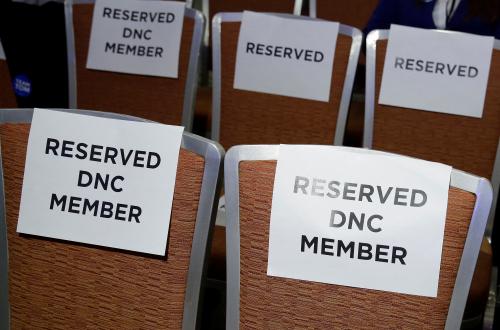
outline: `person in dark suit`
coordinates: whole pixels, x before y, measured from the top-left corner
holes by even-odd
[[[420,28],[433,29],[443,29],[488,36],[493,36],[500,40],[500,0],[381,0],[375,10],[364,31],[367,35],[370,31],[377,29],[389,29],[391,24],[396,24]]]

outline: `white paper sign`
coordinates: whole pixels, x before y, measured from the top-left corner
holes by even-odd
[[[180,47],[185,7],[185,3],[173,1],[112,0],[96,0],[94,10],[87,64],[87,68],[101,70],[136,74],[177,78]]]
[[[396,25],[391,25],[382,79],[379,103],[388,105],[481,118],[482,115],[490,67],[494,38],[455,32],[421,29]]]
[[[339,27],[338,23],[323,21],[316,21],[299,18],[285,18],[269,14],[262,14],[244,11],[239,36],[235,71],[234,88],[245,90],[329,102],[334,55]]]
[[[103,118],[54,111],[35,109],[29,137],[17,232],[159,255],[165,255],[178,159],[183,127]]]
[[[0,60],[6,60],[6,58],[3,47],[1,41],[0,42]]]
[[[282,145],[280,149],[275,178],[269,237],[268,275],[356,287],[435,297],[437,293],[451,168],[441,164],[379,153],[374,154],[327,146],[292,146]]]

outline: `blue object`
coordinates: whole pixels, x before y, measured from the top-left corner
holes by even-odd
[[[14,78],[13,83],[13,87],[16,95],[22,97],[27,97],[31,94],[32,88],[31,80],[24,74],[19,74]]]
[[[375,10],[364,31],[366,35],[371,31],[377,29],[389,29],[391,24],[396,24],[420,28],[431,29],[436,29],[433,17],[433,11],[436,0],[425,1],[421,0],[381,0]],[[468,10],[469,2],[474,0],[461,0],[447,25],[446,30],[456,31],[488,36],[493,36],[500,40],[500,25],[498,20],[492,23],[486,22],[478,17],[469,17]]]

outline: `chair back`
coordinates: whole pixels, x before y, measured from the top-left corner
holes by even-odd
[[[271,276],[267,276],[270,216],[274,181],[279,145],[265,146],[237,146],[228,151],[225,161],[225,183],[227,223],[226,227],[227,273],[227,306],[226,325],[227,329],[250,328],[308,328],[329,329],[333,328],[371,329],[381,327],[396,328],[459,329],[492,198],[491,186],[487,180],[456,170],[452,170],[445,228],[438,293],[436,298],[305,281]]]
[[[184,126],[189,132],[192,126],[198,78],[198,70],[203,33],[204,18],[201,12],[190,8],[186,8],[180,47],[178,79],[95,70],[86,68],[93,14],[94,2],[89,0],[66,1],[65,7],[68,54],[68,63],[70,98],[70,108],[89,109],[126,114],[136,116],[163,123]]]
[[[2,176],[0,202],[2,209],[0,224],[0,289],[2,329],[8,329],[10,319],[10,328],[103,328],[118,329],[123,328],[194,329],[197,321],[200,290],[204,274],[204,263],[210,231],[214,223],[215,200],[219,178],[219,167],[224,153],[217,144],[189,133],[184,133],[179,158],[172,208],[167,253],[164,257],[21,234],[16,233],[28,137],[33,110],[23,109],[14,111],[0,109],[0,129]],[[140,119],[122,115],[79,110],[74,112],[103,117],[133,120]]]
[[[329,102],[323,102],[235,89],[233,88],[237,48],[242,13],[219,13],[214,18],[212,28],[213,38],[213,86],[212,109],[212,139],[221,143],[226,149],[232,146],[242,144],[277,144],[281,143],[300,144],[342,144],[346,120],[361,43],[362,35],[360,30],[341,24],[336,45]],[[312,18],[283,15],[299,19],[310,19]]]

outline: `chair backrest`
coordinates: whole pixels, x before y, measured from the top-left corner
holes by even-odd
[[[309,17],[316,17],[329,20],[341,22],[341,23],[353,26],[361,30],[365,28],[371,16],[379,1],[380,0],[351,0],[347,1],[339,0],[309,0]]]
[[[212,27],[213,35],[213,86],[212,109],[212,139],[221,143],[226,149],[233,145],[244,144],[269,144],[280,143],[301,144],[306,143],[342,145],[347,113],[362,39],[362,33],[357,29],[341,24],[336,45],[329,102],[323,102],[233,89],[237,47],[242,13],[219,13],[214,18]],[[312,19],[307,17],[283,16],[299,19]]]
[[[364,147],[387,151],[438,162],[447,163],[458,169],[491,179],[497,197],[500,177],[500,78],[500,40],[495,40],[483,113],[480,119],[412,109],[403,108],[378,104],[378,100],[387,44],[388,30],[375,30],[367,36],[367,64],[365,110],[365,122],[363,142]],[[487,237],[491,237],[495,204],[494,204],[486,233]]]
[[[13,108],[17,107],[16,98],[12,86],[12,81],[10,75],[9,69],[6,60],[0,58],[0,108]],[[2,46],[0,40],[0,49]]]
[[[15,111],[0,110],[0,130],[2,169],[0,203],[2,210],[0,222],[0,316],[2,329],[8,329],[10,304],[10,328],[120,328],[195,329],[197,318],[200,289],[203,278],[205,258],[209,233],[214,224],[215,200],[219,179],[219,172],[223,151],[215,142],[184,132],[180,153],[170,223],[167,257],[160,257],[26,235],[16,233],[26,151],[32,110],[23,109]],[[105,117],[134,120],[139,118],[107,113],[80,110],[74,112]]]
[[[94,0],[67,0],[65,9],[66,15],[70,101],[70,108],[91,109],[120,113],[136,116],[167,124],[182,125],[189,131],[192,127],[195,99],[197,87],[199,62],[203,33],[204,18],[201,12],[190,8],[186,8],[181,41],[179,60],[179,74],[177,79],[110,72],[86,69],[94,5]]]
[[[227,304],[226,325],[227,329],[249,328],[337,328],[372,329],[382,325],[388,328],[433,328],[459,329],[461,321],[492,197],[489,181],[457,170],[452,170],[437,298],[426,297],[274,277],[266,275],[267,265],[270,214],[277,157],[279,152],[279,145],[269,146],[237,146],[228,151],[225,161],[226,224],[227,278]]]

